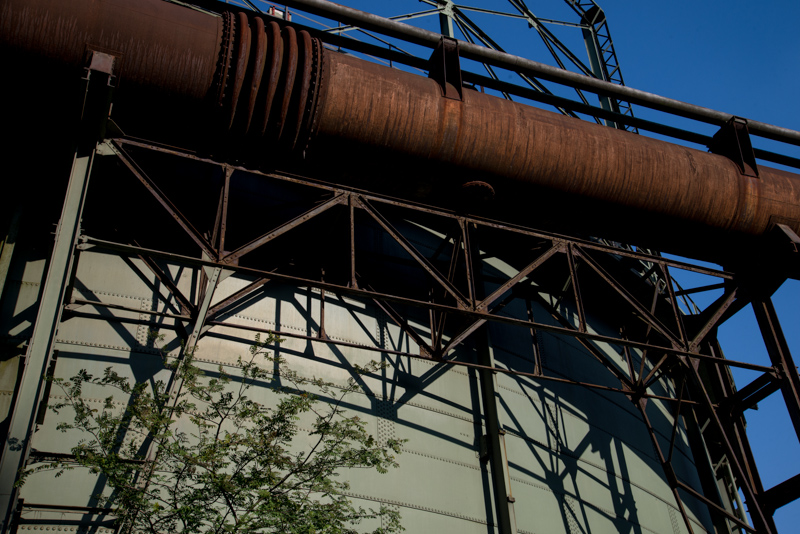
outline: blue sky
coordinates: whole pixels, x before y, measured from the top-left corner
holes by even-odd
[[[797,89],[800,84],[800,44],[795,23],[800,15],[800,3],[785,1],[752,2],[739,0],[722,3],[706,1],[636,2],[617,0],[597,0],[606,12],[615,46],[627,85],[677,99],[792,129],[800,129],[800,107],[797,102]],[[788,419],[781,395],[777,394],[761,403],[758,411],[747,411],[748,432],[765,486],[770,487],[800,472],[800,445]],[[769,365],[752,312],[748,307],[720,329],[721,343],[728,358]],[[784,284],[773,299],[795,360],[800,357],[800,333],[798,329],[798,308],[800,304],[800,283],[792,280]],[[776,511],[775,517],[780,533],[796,532],[800,517],[800,503],[796,502]],[[735,377],[740,387],[755,376],[736,372]],[[800,156],[798,147],[774,149]],[[640,116],[647,112],[636,109]]]
[[[605,11],[626,85],[639,89],[748,118],[793,129],[800,129],[800,107],[797,103],[797,89],[800,84],[800,43],[796,24],[800,17],[800,2],[784,0],[761,1],[730,0],[724,2],[677,0],[661,2],[622,0],[595,0]],[[760,410],[747,412],[748,431],[760,468],[765,487],[770,487],[800,472],[800,446],[789,421],[781,396],[776,394],[760,404]],[[749,307],[729,321],[719,332],[727,358],[770,365]],[[534,33],[518,21],[484,18],[476,14],[472,17],[509,51],[545,63],[554,63]],[[800,283],[790,280],[774,295],[774,301],[795,359],[800,359],[800,333],[797,328],[800,299]],[[344,4],[386,16],[413,12],[429,8],[425,4],[412,0],[381,2],[362,0],[337,0]],[[577,20],[562,0],[527,0],[527,5],[538,17],[568,20]],[[800,503],[795,502],[777,511],[775,517],[781,533],[795,532],[800,519]],[[685,127],[712,135],[717,128],[683,122],[640,108],[635,108],[635,115]],[[552,30],[582,59],[586,57],[578,30],[553,26]],[[467,5],[513,10],[505,0],[461,0]],[[779,146],[754,138],[754,145],[800,157],[800,147]],[[741,387],[755,376],[736,372],[737,381]],[[438,28],[437,19],[433,17],[418,23],[430,29]]]

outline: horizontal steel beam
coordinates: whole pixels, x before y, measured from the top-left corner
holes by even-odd
[[[567,236],[562,234],[531,229],[516,224],[472,216],[464,216],[443,208],[435,208],[385,196],[363,193],[358,196],[374,203],[389,205],[442,217],[463,219],[467,223],[549,241],[567,241],[577,244],[584,250],[588,249],[636,260],[647,263],[651,263],[726,280],[733,280],[737,277],[732,271],[707,267],[644,252],[621,248],[596,241]],[[225,165],[218,161],[175,149],[130,139],[117,138],[109,141],[113,144],[121,146],[133,146],[209,164],[219,166]],[[232,169],[262,176],[268,178],[299,184],[334,193],[351,191],[340,185],[329,185],[317,182],[310,182],[288,174],[263,172],[242,166],[226,165]]]
[[[300,287],[312,287],[363,298],[377,299],[427,309],[517,326],[532,327],[545,332],[596,341],[613,345],[626,346],[642,350],[658,351],[671,355],[697,359],[717,365],[729,366],[763,372],[774,372],[773,368],[749,363],[719,358],[689,351],[618,338],[530,321],[459,308],[437,303],[422,301],[407,297],[343,286],[331,283],[298,277],[281,273],[261,271],[257,269],[229,265],[159,250],[149,249],[94,238],[83,235],[78,250],[89,250],[96,248],[103,250],[110,250],[133,256],[144,255],[193,266],[219,267],[232,271],[271,279]]]

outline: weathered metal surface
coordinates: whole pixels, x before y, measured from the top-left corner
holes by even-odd
[[[762,167],[760,180],[742,175],[735,164],[727,158],[575,120],[535,108],[524,106],[474,91],[464,91],[464,103],[441,97],[436,81],[340,55],[330,54],[330,75],[326,102],[320,112],[320,122],[315,145],[343,148],[348,144],[395,153],[424,162],[444,162],[469,176],[479,176],[491,183],[501,204],[523,209],[528,196],[537,199],[552,192],[600,203],[604,209],[614,205],[639,212],[645,220],[666,225],[658,229],[648,225],[647,231],[668,234],[675,231],[668,223],[747,235],[763,235],[775,222],[788,221],[792,228],[800,227],[800,179],[794,174]],[[582,222],[599,215],[599,208],[587,214],[571,213]],[[593,226],[602,228],[605,222],[598,218]]]
[[[464,57],[488,64],[578,88],[620,98],[628,102],[715,124],[722,125],[731,118],[731,114],[695,105],[583,75],[472,43],[460,41],[460,46]],[[442,37],[439,33],[408,25],[326,0],[286,0],[285,4],[307,12],[322,15],[345,24],[351,24],[386,35],[399,37],[407,41],[434,48]],[[764,137],[800,145],[800,132],[755,121],[749,121],[752,130]]]
[[[87,52],[93,50],[110,53],[123,59],[119,76],[127,84],[140,87],[157,88],[160,92],[180,95],[185,98],[200,100],[205,97],[216,70],[222,30],[221,19],[165,2],[149,0],[139,2],[85,0],[70,2],[54,2],[46,0],[18,1],[11,0],[0,6],[0,32],[5,54],[23,54],[37,60],[46,59],[77,70],[83,67]],[[53,86],[62,80],[51,79]]]
[[[376,163],[388,168],[382,180],[394,192],[436,203],[454,194],[452,188],[477,178],[494,188],[496,212],[516,221],[552,222],[560,211],[574,209],[564,229],[590,225],[594,233],[638,241],[646,233],[652,243],[667,248],[695,237],[714,256],[713,239],[762,236],[780,222],[800,234],[800,178],[794,174],[767,168],[745,174],[728,158],[606,128],[464,89],[463,101],[443,97],[438,82],[323,49],[307,32],[241,13],[216,17],[154,0],[132,4],[98,0],[64,3],[13,0],[4,3],[2,21],[5,49],[30,53],[71,65],[79,65],[87,46],[110,51],[121,56],[120,93],[127,83],[182,96],[199,103],[211,99],[221,115],[222,131],[231,131],[231,141],[225,149],[211,148],[219,157],[238,159],[255,166],[274,164],[275,157],[302,150],[319,161],[349,160],[350,172],[371,182]],[[129,92],[119,113],[146,117],[150,110]],[[150,128],[173,127],[160,116],[152,116]],[[627,224],[632,214],[641,217],[636,229]],[[424,174],[404,187],[405,176]],[[443,177],[419,173],[426,166]]]

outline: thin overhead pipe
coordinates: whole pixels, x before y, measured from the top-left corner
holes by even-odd
[[[528,74],[550,81],[620,99],[649,108],[716,125],[723,125],[734,115],[628,87],[622,86],[541,63],[459,40],[459,50],[462,57],[490,64],[494,66]],[[329,17],[417,44],[433,48],[438,45],[442,35],[435,32],[411,26],[325,0],[286,0],[284,4],[321,16]],[[800,132],[786,128],[748,119],[748,130],[755,135],[800,146]]]

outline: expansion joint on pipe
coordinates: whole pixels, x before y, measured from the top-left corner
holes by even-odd
[[[313,133],[318,108],[324,95],[322,71],[324,50],[321,42],[304,30],[297,31],[290,25],[281,26],[275,21],[266,21],[261,17],[240,12],[223,14],[223,33],[214,85],[209,92],[211,103],[216,112],[217,129],[230,139],[230,148],[234,156],[250,160],[262,159],[264,153],[295,153],[305,150]]]

